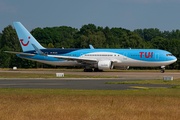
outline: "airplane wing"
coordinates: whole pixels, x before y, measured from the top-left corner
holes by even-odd
[[[89,64],[98,62],[100,60],[96,59],[89,58],[75,57],[71,57],[63,56],[51,55],[47,55],[50,57],[54,57],[54,58],[67,60],[76,61],[80,63],[86,64],[87,62]],[[110,60],[114,63],[122,63],[122,61],[115,59]]]
[[[7,51],[5,51],[3,52],[9,53],[22,55],[27,56],[35,56],[35,54],[32,54],[20,52]]]
[[[76,61],[82,63],[95,62],[99,61],[96,59],[91,59],[76,57],[72,57],[62,56],[52,55],[48,55],[44,54],[41,50],[37,48],[37,45],[36,47],[33,43],[32,45],[34,48],[37,54],[45,56],[53,57],[59,59],[63,59],[67,60]]]
[[[48,55],[49,57],[53,57],[58,59],[62,59],[74,61],[81,62],[79,63],[86,62],[86,63],[93,62],[98,62],[98,60],[96,59],[83,58],[79,57],[72,57],[62,56],[52,55]]]

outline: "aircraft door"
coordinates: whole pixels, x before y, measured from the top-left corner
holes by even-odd
[[[159,60],[159,53],[156,53],[155,55],[155,59],[158,60]]]
[[[81,52],[80,57],[83,57],[83,53],[82,54]]]
[[[124,60],[127,60],[127,54],[128,53],[124,52],[123,57]]]

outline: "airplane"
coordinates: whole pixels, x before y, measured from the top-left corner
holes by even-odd
[[[173,63],[177,61],[177,58],[174,56],[169,52],[164,50],[154,49],[100,49],[96,49],[91,45],[89,45],[90,49],[55,49],[57,48],[51,49],[47,49],[42,46],[41,45],[30,33],[20,22],[13,22],[16,31],[22,48],[23,52],[19,52],[7,51],[4,52],[16,54],[18,57],[43,63],[58,66],[81,66],[85,67],[84,72],[90,72],[94,71],[95,72],[112,69],[115,67],[117,69],[127,69],[130,67],[128,66],[135,67],[154,67],[161,66],[162,70],[161,69],[161,73],[165,73],[165,66],[166,66]]]

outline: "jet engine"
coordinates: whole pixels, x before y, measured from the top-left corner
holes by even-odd
[[[105,60],[103,61],[99,61],[98,64],[98,69],[102,70],[113,69],[113,62],[109,60]]]

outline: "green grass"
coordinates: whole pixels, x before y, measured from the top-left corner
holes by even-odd
[[[155,84],[170,85],[180,85],[180,79],[174,79],[173,81],[167,80],[144,80],[134,81],[130,81],[116,82],[107,82],[104,84]]]
[[[165,96],[180,97],[180,87],[175,87],[171,88],[158,88],[142,89],[138,89],[120,90],[84,90],[66,89],[23,89],[5,88],[0,88],[0,90],[1,96],[6,95],[15,95],[13,96],[20,95],[55,95],[78,95],[93,96],[91,95],[100,96]]]
[[[77,120],[81,119],[86,120],[98,119],[103,120],[135,120],[168,119],[179,119],[180,115],[179,113],[180,95],[180,88],[174,88],[146,89],[124,90],[83,90],[61,89],[20,89],[0,88],[0,108],[1,110],[0,115],[0,119],[5,120],[48,120],[52,119],[59,120]]]

